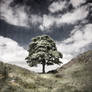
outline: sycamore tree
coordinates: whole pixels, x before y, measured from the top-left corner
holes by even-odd
[[[53,41],[54,40],[49,37],[50,36],[45,35],[41,35],[43,36],[38,36],[32,39],[32,41],[30,45],[29,46],[29,51],[28,49],[29,54],[27,58],[26,57],[27,63],[28,63],[30,67],[37,66],[37,64],[42,64],[42,70],[44,74],[45,72],[45,65],[62,64],[61,63],[60,58],[62,58],[62,54],[58,51],[57,50],[55,42]]]

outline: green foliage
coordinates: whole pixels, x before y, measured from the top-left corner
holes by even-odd
[[[29,54],[27,58],[26,59],[28,64],[30,64],[28,65],[32,67],[33,66],[37,66],[37,64],[43,64],[43,68],[46,64],[47,65],[60,64],[61,63],[59,59],[60,58],[62,58],[62,54],[59,52],[57,50],[55,43],[49,36],[45,35],[41,36],[38,36],[32,39],[32,41],[30,45],[29,46],[29,51],[28,49],[29,53]]]

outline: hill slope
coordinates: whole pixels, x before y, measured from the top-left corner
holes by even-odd
[[[92,51],[87,51],[89,52],[84,53],[73,59],[68,63],[59,69],[58,69],[56,74],[37,74],[26,69],[21,68],[14,65],[7,64],[0,62],[0,92],[92,92]]]
[[[67,92],[75,92],[75,90],[78,92],[92,92],[92,51],[87,51],[89,52],[85,52],[85,53],[80,55],[73,59],[68,63],[59,69],[57,74],[56,74],[57,76],[62,78],[63,82],[64,85],[68,85],[66,86],[71,88],[67,89]]]

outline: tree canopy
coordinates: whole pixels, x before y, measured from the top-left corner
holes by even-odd
[[[27,58],[26,57],[27,63],[30,65],[28,66],[34,67],[32,66],[37,66],[37,64],[42,64],[43,68],[43,73],[45,73],[45,65],[46,65],[60,64],[62,62],[58,59],[62,58],[62,54],[58,51],[57,50],[56,45],[53,39],[46,35],[41,35],[43,36],[38,36],[32,39],[32,41],[30,45],[29,46],[29,51],[28,49],[29,54]]]

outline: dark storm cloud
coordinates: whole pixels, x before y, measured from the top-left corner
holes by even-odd
[[[21,26],[31,27],[34,26],[39,29],[43,31],[44,29],[48,30],[48,28],[52,28],[53,30],[53,25],[58,28],[58,25],[61,25],[61,28],[63,23],[63,26],[66,22],[67,23],[71,24],[77,21],[83,20],[83,19],[87,17],[87,9],[85,8],[89,7],[89,5],[85,5],[81,7],[78,7],[78,9],[75,9],[76,6],[79,6],[85,3],[87,1],[80,0],[76,0],[76,3],[75,0],[8,0],[10,1],[1,0],[0,8],[2,9],[0,9],[1,15],[1,19],[3,19],[9,23],[14,25]],[[76,15],[80,14],[79,15],[79,16]],[[83,14],[84,12],[84,16]]]
[[[59,4],[59,8],[58,5],[54,7],[58,7],[55,9],[58,9],[62,12],[67,10],[66,8],[65,10],[61,11],[60,9],[64,7],[65,9],[65,6],[63,5],[67,4],[67,5],[69,9],[69,5],[67,0],[63,1],[66,2],[64,4],[63,2],[62,0],[11,0],[5,1],[7,0],[1,0],[0,5],[1,19],[3,19],[9,23],[14,25],[21,26],[28,26],[26,27],[30,26],[29,27],[34,25],[37,26],[43,23],[43,16],[45,15],[49,15],[47,14],[51,13],[50,9],[48,8],[52,6],[52,9],[54,4],[56,5],[55,3]],[[58,3],[59,1],[60,3],[60,4]]]
[[[35,14],[41,14],[41,15],[45,13],[45,14],[48,13],[48,6],[55,0],[13,0],[10,4],[11,7],[15,8],[17,6],[21,6],[23,5],[29,8],[25,8],[25,11],[29,13],[30,15],[30,13]],[[30,10],[27,10],[28,9]]]

